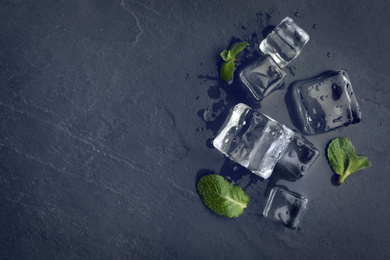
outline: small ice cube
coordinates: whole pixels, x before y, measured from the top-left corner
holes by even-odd
[[[279,187],[276,187],[271,190],[267,203],[263,212],[263,215],[267,218],[271,220],[276,221],[281,223],[287,227],[293,229],[297,228],[305,210],[307,206],[308,200],[302,196],[300,194],[283,189]]]
[[[274,30],[262,41],[259,47],[261,51],[265,54],[271,55],[278,65],[282,68],[289,64],[292,60],[298,56],[302,50],[304,46],[309,40],[309,35],[301,28],[291,19],[291,18],[287,17],[282,20],[280,24],[276,26]]]
[[[260,113],[244,104],[239,103],[232,110],[226,122],[213,142],[214,147],[231,159],[245,167],[254,173],[265,179],[271,175],[276,163],[282,156],[291,140],[294,132],[285,126],[279,123],[267,116]]]
[[[334,130],[341,127],[360,122],[361,118],[361,113],[354,93],[352,87],[348,73],[344,70],[326,72],[314,78],[296,82],[290,87],[291,95],[289,98],[290,114],[297,127],[306,134],[319,134]]]
[[[250,91],[256,101],[260,101],[275,90],[282,87],[286,76],[286,74],[275,62],[269,55],[265,55],[259,60],[248,66],[241,71],[239,75],[242,82]]]
[[[284,171],[291,175],[292,179],[298,179],[304,177],[314,162],[319,156],[319,152],[311,142],[304,137],[298,133],[295,133],[293,138],[282,157],[278,162],[278,168]]]

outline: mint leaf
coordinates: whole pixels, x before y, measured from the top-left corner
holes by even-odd
[[[233,76],[235,68],[235,64],[234,63],[237,53],[244,49],[250,43],[242,42],[237,42],[230,47],[229,50],[223,50],[220,54],[220,55],[223,60],[220,70],[220,76],[222,80],[227,81],[231,80]]]
[[[238,53],[242,50],[248,45],[250,44],[246,42],[238,42],[234,44],[230,47],[230,49],[229,50],[231,54],[232,59],[234,59],[237,54]]]
[[[327,154],[329,162],[333,170],[336,174],[340,175],[339,180],[339,184],[343,183],[346,178],[352,173],[361,170],[365,169],[371,166],[370,160],[364,156],[357,156],[355,149],[351,142],[347,138],[343,138],[339,137],[332,140],[329,145],[327,150]]]
[[[223,50],[220,54],[220,55],[224,61],[228,61],[230,60],[229,56],[230,57],[229,51],[225,50]]]
[[[350,154],[356,154],[355,149],[352,144],[348,139],[344,138],[334,138],[330,143],[328,147],[327,152],[328,159],[333,170],[336,174],[341,175],[343,174],[348,166],[348,159]]]
[[[235,186],[228,182],[221,176],[217,174],[209,174],[201,177],[197,183],[197,189],[205,205],[209,208],[215,213],[229,218],[239,217],[243,212],[244,208],[246,208],[249,198],[239,186]]]
[[[225,81],[230,81],[234,73],[235,67],[234,60],[230,60],[228,61],[222,61],[220,69],[220,78]]]

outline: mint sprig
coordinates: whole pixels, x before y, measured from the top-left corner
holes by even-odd
[[[360,155],[356,155],[355,149],[350,140],[346,138],[339,137],[332,140],[329,145],[327,149],[327,154],[329,162],[333,170],[336,174],[340,175],[338,183],[341,184],[351,173],[368,168],[371,164],[369,159],[365,156]]]
[[[235,68],[235,63],[234,63],[236,55],[248,45],[250,44],[246,42],[237,42],[230,47],[229,50],[223,50],[220,54],[220,55],[223,60],[221,64],[220,71],[220,78],[225,81],[230,81],[233,76],[233,75]]]
[[[234,218],[240,216],[243,212],[244,208],[246,208],[249,198],[239,186],[231,184],[227,181],[221,176],[217,174],[209,174],[201,177],[197,183],[197,190],[201,197],[205,205],[209,208],[215,213],[229,218]]]

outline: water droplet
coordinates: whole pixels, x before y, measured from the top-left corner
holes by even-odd
[[[335,123],[339,122],[343,120],[343,117],[341,116],[333,120],[333,123]]]
[[[298,12],[296,12],[295,15],[296,17],[300,17],[300,13]]]
[[[317,24],[313,24],[313,29],[317,29],[317,27],[318,29]]]
[[[335,101],[339,100],[343,93],[343,88],[336,84],[333,84],[332,87],[332,99]]]
[[[332,55],[329,51],[327,54],[327,57],[331,57]]]

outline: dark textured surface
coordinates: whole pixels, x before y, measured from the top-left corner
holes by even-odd
[[[390,222],[386,219],[390,215],[389,126],[390,76],[388,1],[238,1],[91,1],[42,1],[2,0],[0,7],[0,258],[5,259],[100,259],[387,259],[390,255]],[[219,52],[236,40],[245,40],[251,43],[239,57],[238,66],[259,57],[257,46],[269,30],[287,15],[291,17],[312,36],[300,56],[287,67],[287,84],[328,70],[347,69],[363,114],[361,123],[330,133],[308,137],[320,151],[320,156],[304,179],[294,182],[282,181],[276,173],[268,180],[263,180],[231,162],[210,145],[231,107],[240,101],[251,105],[240,86],[235,83],[229,85],[218,80]],[[241,186],[250,198],[247,209],[238,219],[227,219],[214,214],[204,206],[196,191],[196,182],[199,177],[210,172],[220,173],[229,180]],[[293,231],[266,219],[262,215],[268,193],[276,185],[283,185],[309,198],[308,209],[298,230]],[[335,185],[335,177],[325,157],[326,144],[335,136],[345,136],[352,140],[358,152],[372,159],[372,167],[350,176],[342,186]],[[272,94],[261,103],[260,111],[293,128],[284,100],[287,87]]]

